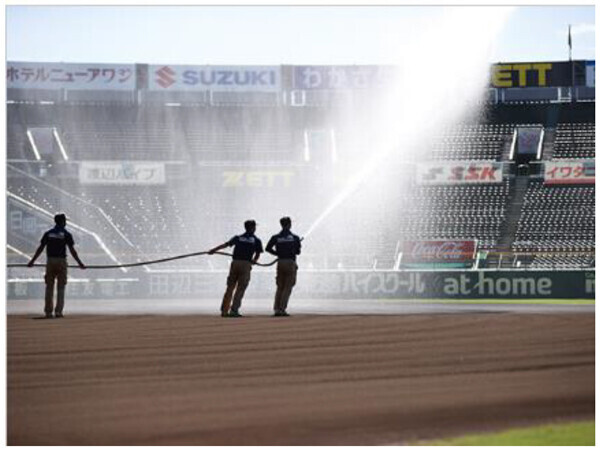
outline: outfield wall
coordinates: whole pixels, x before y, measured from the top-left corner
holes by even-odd
[[[293,297],[327,299],[484,299],[488,298],[509,299],[595,299],[595,271],[501,271],[495,270],[423,271],[320,271],[300,270]],[[92,270],[70,270],[70,280],[67,286],[67,297],[81,299],[203,298],[211,297],[220,298],[224,290],[227,275],[226,271],[202,272],[172,272],[130,273],[127,278],[115,279],[104,279]],[[9,279],[7,285],[7,299],[44,298],[43,268],[36,268],[32,273],[32,279]],[[272,298],[275,290],[275,273],[273,269],[253,271],[250,285],[246,293],[246,298]]]

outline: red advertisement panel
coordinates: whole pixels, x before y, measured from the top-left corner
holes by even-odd
[[[452,267],[459,267],[471,265],[475,255],[477,245],[475,240],[443,240],[404,241],[403,245],[401,265],[411,267],[412,266],[437,265]]]

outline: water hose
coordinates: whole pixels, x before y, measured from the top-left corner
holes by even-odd
[[[201,252],[198,252],[170,257],[149,261],[132,263],[113,265],[86,265],[84,269],[106,269],[125,268],[141,266],[182,259],[195,256],[207,255],[212,254],[206,250]],[[30,267],[28,264],[7,264],[7,268],[15,268]],[[252,263],[255,265],[266,267],[274,265],[279,260],[277,259],[269,263]],[[232,254],[223,252],[216,252],[212,253],[224,256],[233,256]],[[45,267],[45,264],[35,264],[31,267]],[[80,268],[79,265],[68,265],[69,268]]]

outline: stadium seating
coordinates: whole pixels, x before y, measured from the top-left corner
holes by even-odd
[[[10,164],[30,174],[31,178],[10,174],[7,190],[49,212],[66,211],[76,223],[102,236],[106,244],[124,261],[155,258],[194,252],[222,243],[239,230],[240,218],[235,214],[241,200],[256,200],[255,206],[275,206],[281,211],[282,186],[260,186],[252,179],[238,188],[224,187],[222,173],[225,168],[285,168],[286,164],[301,162],[306,174],[288,193],[314,191],[310,206],[297,207],[305,229],[326,207],[335,194],[342,189],[344,157],[364,154],[372,148],[369,134],[359,134],[365,141],[354,141],[329,119],[327,102],[318,107],[292,108],[262,104],[251,106],[225,95],[220,106],[203,105],[170,107],[163,104],[133,105],[8,105],[7,156]],[[508,212],[514,192],[514,179],[507,176],[501,184],[419,186],[411,182],[411,169],[402,169],[385,184],[385,177],[355,192],[340,211],[334,211],[307,243],[303,256],[307,266],[318,269],[389,269],[394,266],[402,240],[431,239],[477,239],[480,250],[495,251],[505,237]],[[530,182],[520,212],[513,212],[510,218],[519,218],[514,243],[505,244],[518,259],[505,261],[503,265],[549,268],[571,268],[590,267],[595,247],[594,186],[545,186],[539,181]],[[418,158],[431,161],[470,160],[505,160],[516,124],[525,124],[534,107],[511,106],[519,111],[518,121],[510,122],[509,107],[504,106],[500,118],[488,117],[482,124],[470,123],[441,128]],[[77,162],[97,160],[140,160],[177,162],[184,171],[176,175],[167,169],[168,185],[146,186],[83,186],[77,179]],[[553,159],[587,159],[595,157],[595,125],[591,119],[586,122],[569,122],[565,113],[544,148],[553,150]],[[35,162],[26,134],[28,127],[55,127],[63,140],[70,162],[62,167],[60,155],[46,170]],[[306,131],[335,133],[338,163],[333,164],[328,144],[320,153],[313,149],[310,161],[305,161]],[[164,267],[226,269],[228,260],[214,258],[168,263]],[[530,122],[539,125],[541,114]],[[9,244],[20,240],[9,235]],[[395,168],[396,161],[388,161],[387,166]],[[97,262],[106,262],[106,257],[98,257]]]
[[[595,159],[595,123],[559,123],[556,128],[553,159]]]
[[[182,144],[192,158],[198,161],[231,161],[262,160],[273,161],[290,160],[293,153],[301,144],[301,133],[296,133],[287,121],[287,115],[282,115],[276,110],[267,109],[267,111],[256,112],[252,109],[241,109],[224,108],[220,110],[210,109],[198,109],[194,111],[183,110],[180,117],[184,140]]]
[[[102,208],[116,225],[134,245],[140,256],[144,256],[144,260],[162,258],[191,252],[189,245],[189,235],[194,233],[188,231],[186,222],[182,216],[176,191],[163,187],[150,190],[133,186],[120,188],[120,197],[114,197],[114,189],[108,188],[102,188],[86,189],[83,195],[94,204]]]
[[[569,262],[577,267],[590,261],[589,254],[593,255],[595,247],[595,186],[546,186],[540,181],[531,181],[527,190],[514,242],[512,248],[515,252],[542,253],[531,262],[530,267],[568,267]],[[572,252],[588,252],[580,253],[575,256]]]
[[[84,198],[76,196],[73,192],[68,192],[34,177],[12,177],[7,182],[7,192],[34,205],[47,213],[47,217],[40,221],[44,229],[52,227],[52,215],[59,212],[64,212],[68,214],[69,222],[77,225],[92,233],[96,233],[108,249],[121,261],[126,261],[136,258],[131,248],[111,222],[95,205]],[[85,234],[85,239],[91,246],[92,256],[88,255],[87,264],[106,264],[109,260],[106,251],[100,248],[92,236]],[[34,241],[36,246],[39,238]],[[30,246],[29,252],[33,251]]]
[[[68,123],[63,123],[60,132],[65,146],[71,158],[76,159],[84,159],[94,155],[94,160],[122,160],[122,156],[127,156],[127,160],[167,160],[176,154],[175,141],[171,135],[172,131],[168,125],[151,123],[131,124],[112,122],[79,122],[74,124]]]
[[[538,269],[566,269],[593,268],[595,265],[595,258],[593,253],[588,253],[584,254],[572,254],[570,255],[566,254],[548,255],[550,256],[538,255],[534,256],[533,260],[528,267]]]
[[[33,159],[34,155],[27,140],[26,129],[22,124],[14,123],[13,124],[9,123],[7,126],[7,159]]]
[[[223,153],[231,154],[239,156],[243,154],[262,155],[275,155],[283,153],[288,153],[293,147],[292,138],[289,133],[267,132],[255,132],[248,134],[241,132],[234,132],[216,133],[209,131],[197,131],[192,129],[186,135],[186,143],[190,153],[194,154],[200,159],[206,159],[210,157],[223,159]]]
[[[439,160],[500,160],[505,144],[512,139],[512,133],[514,129],[514,125],[504,124],[463,124],[442,129],[436,137],[430,151],[429,159]]]
[[[416,187],[405,196],[411,202],[408,209],[403,210],[398,231],[399,236],[408,239],[479,239],[479,249],[487,250],[493,249],[498,242],[505,217],[510,184],[507,178],[502,184],[486,185],[444,186]]]

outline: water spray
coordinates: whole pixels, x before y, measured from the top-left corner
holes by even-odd
[[[391,155],[401,154],[405,161],[413,163],[419,159],[414,150],[424,143],[440,124],[455,122],[481,93],[487,79],[488,57],[493,41],[512,9],[508,8],[472,8],[451,9],[435,23],[429,24],[408,48],[400,43],[396,51],[402,57],[393,59],[398,70],[394,83],[382,95],[378,126],[382,146],[374,147],[366,153],[361,149],[359,170],[354,173],[345,186],[329,203],[308,228],[305,237],[310,236],[332,212],[336,210],[372,176]],[[444,79],[440,81],[440,67],[444,70]],[[360,126],[350,133],[360,135]],[[423,93],[429,98],[424,102]],[[408,65],[414,70],[405,70]]]

